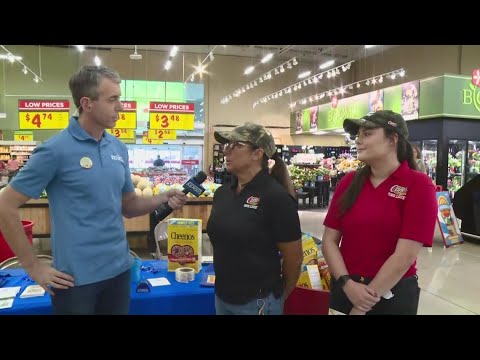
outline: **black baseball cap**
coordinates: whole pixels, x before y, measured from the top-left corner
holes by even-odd
[[[353,136],[357,135],[360,127],[371,128],[375,128],[382,127],[393,131],[406,139],[408,139],[409,134],[407,125],[404,119],[401,115],[390,110],[381,110],[376,112],[372,112],[359,119],[345,119],[343,123],[343,127],[346,132]]]

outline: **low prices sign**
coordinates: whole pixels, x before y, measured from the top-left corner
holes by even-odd
[[[135,130],[131,129],[122,129],[115,128],[111,129],[107,129],[107,133],[108,132],[117,138],[122,139],[135,139]]]
[[[137,110],[136,101],[121,101],[124,109],[122,112],[119,112],[119,118],[116,123],[115,128],[122,129],[137,129]]]
[[[177,138],[176,130],[172,130],[166,129],[164,130],[148,130],[148,138],[152,139],[169,140],[176,140]]]
[[[53,129],[54,130],[66,128],[68,126],[70,105],[68,100],[19,100],[18,115],[19,113],[19,129],[26,130],[34,129],[37,130]]]
[[[148,132],[144,130],[142,140],[142,144],[153,145],[163,144],[163,140],[157,139],[152,139],[148,137]]]
[[[163,129],[178,130],[194,130],[194,103],[176,103],[154,102],[150,102],[150,114],[149,112],[150,129],[158,129],[165,130]]]
[[[14,131],[14,141],[20,141],[29,142],[33,141],[33,132],[31,131]]]

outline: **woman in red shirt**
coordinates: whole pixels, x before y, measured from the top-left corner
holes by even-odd
[[[333,276],[330,305],[333,309],[349,314],[417,314],[420,290],[418,284],[415,265],[417,256],[422,246],[432,246],[437,210],[434,186],[428,176],[416,170],[412,147],[408,141],[408,128],[402,116],[386,109],[367,115],[361,119],[348,119],[344,121],[344,129],[349,133],[357,136],[356,142],[359,160],[367,164],[358,171],[347,174],[338,185],[324,223],[325,227],[322,250]]]

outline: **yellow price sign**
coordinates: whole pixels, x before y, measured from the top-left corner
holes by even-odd
[[[148,138],[152,139],[169,140],[173,140],[177,139],[177,137],[176,130],[171,130],[167,129],[163,130],[150,130],[152,129],[148,130]]]
[[[131,129],[124,129],[115,128],[111,129],[107,129],[108,132],[117,138],[122,139],[134,139],[135,137],[135,131]]]
[[[33,141],[33,132],[31,131],[14,131],[14,141],[25,141],[25,142],[29,141]]]
[[[142,140],[142,144],[153,145],[163,144],[163,140],[155,139],[151,139],[147,137],[149,136],[143,135]]]
[[[171,113],[151,112],[149,115],[150,125],[150,129],[159,129],[182,130],[194,130],[194,114],[190,113]]]
[[[122,129],[136,129],[137,127],[137,114],[138,113],[129,111],[130,112],[120,112],[119,114],[119,118],[116,123],[115,128]]]
[[[69,112],[61,112],[57,111],[53,112],[33,111],[23,112],[25,111],[19,111],[19,129],[33,129],[37,130],[54,129],[63,129],[68,126],[69,116]]]

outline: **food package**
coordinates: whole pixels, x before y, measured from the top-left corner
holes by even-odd
[[[178,268],[183,267],[192,267],[197,274],[201,269],[202,231],[202,219],[193,219],[171,218],[168,221],[167,235],[168,234],[167,250],[168,254],[168,271],[174,271]]]
[[[322,290],[323,288],[320,275],[319,270],[317,265],[303,265],[301,274],[297,282],[297,286],[312,289]]]

